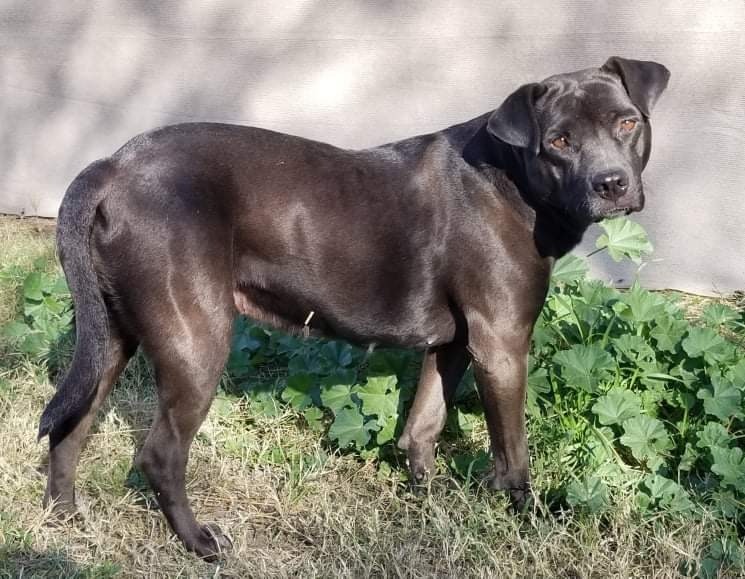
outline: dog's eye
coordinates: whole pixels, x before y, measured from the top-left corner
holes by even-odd
[[[632,119],[626,119],[622,121],[621,120],[620,127],[621,129],[626,132],[631,132],[636,127],[637,123],[637,121]]]
[[[569,142],[567,138],[563,136],[552,139],[550,143],[553,148],[560,150],[564,150],[569,146]]]

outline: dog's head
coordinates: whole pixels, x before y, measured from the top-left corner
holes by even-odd
[[[650,112],[667,85],[670,73],[664,66],[657,63],[612,57],[602,67],[553,76],[541,82],[521,86],[489,118],[487,128],[494,137],[515,148],[522,162],[522,178],[541,201],[560,208],[582,224],[617,215],[642,210],[644,198],[641,174],[649,158],[651,143]]]

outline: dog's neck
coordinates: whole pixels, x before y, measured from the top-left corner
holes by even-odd
[[[516,149],[491,135],[487,129],[487,123],[490,112],[464,123],[450,127],[444,131],[450,143],[459,153],[466,163],[475,169],[501,193],[500,182],[504,183],[504,176],[512,183],[521,200],[534,214],[534,237],[538,251],[544,257],[558,258],[567,253],[579,243],[590,223],[580,223],[561,208],[547,202],[548,195],[544,192],[532,190],[524,169],[524,161]]]

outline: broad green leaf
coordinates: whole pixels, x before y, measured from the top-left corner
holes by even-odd
[[[722,478],[722,484],[733,488],[741,492],[745,492],[745,460],[743,457],[743,450],[738,447],[727,449],[729,448],[711,447],[711,452],[713,459],[711,470]]]
[[[660,420],[644,415],[640,415],[627,420],[623,423],[624,435],[620,438],[621,443],[628,447],[635,458],[641,462],[646,462],[653,469],[659,462],[659,454],[672,447],[668,434]]]
[[[235,335],[233,339],[232,350],[246,350],[250,352],[254,352],[260,349],[264,345],[264,341],[259,337],[257,337],[248,327]]]
[[[741,417],[741,393],[734,385],[725,379],[713,374],[711,378],[712,382],[711,389],[705,388],[700,389],[697,394],[698,398],[703,400],[705,411],[709,414],[715,416],[723,421],[727,420],[733,417]]]
[[[49,344],[48,342],[40,332],[34,332],[26,335],[20,346],[20,351],[27,354],[36,355],[43,354],[47,351]]]
[[[358,449],[359,454],[360,458],[366,461],[376,461],[380,459],[381,451],[381,446],[374,446],[369,448]],[[371,423],[374,424],[376,420],[372,420],[366,424],[366,426]]]
[[[2,331],[2,335],[13,339],[17,339],[21,338],[25,336],[30,332],[31,332],[31,328],[26,324],[19,321],[15,321],[10,323],[3,327]]]
[[[711,303],[705,307],[702,313],[702,318],[708,325],[716,327],[724,325],[729,325],[739,320],[741,316],[737,311],[730,307],[720,303]]]
[[[350,384],[336,383],[332,380],[327,380],[322,386],[320,392],[321,401],[324,406],[332,410],[337,415],[342,409],[355,406],[355,402],[351,398],[352,392]]]
[[[570,296],[562,293],[552,293],[547,300],[547,306],[555,315],[559,319],[569,322],[574,322],[573,315],[574,309],[574,305]]]
[[[642,482],[649,492],[649,497],[661,508],[669,512],[687,513],[692,511],[694,507],[686,490],[676,482],[665,477],[656,474],[647,476]]]
[[[33,323],[37,323],[49,317],[49,313],[45,307],[43,301],[29,300],[24,301],[24,314],[28,317],[33,318]]]
[[[658,349],[673,353],[683,337],[688,327],[688,323],[684,320],[674,318],[670,316],[664,316],[656,319],[656,324],[650,331],[649,336],[655,340]]]
[[[603,308],[596,305],[589,305],[578,299],[573,299],[573,306],[576,316],[589,327],[595,325],[604,315]]]
[[[378,480],[385,481],[391,478],[394,473],[393,469],[389,463],[383,460],[379,462],[377,472],[377,476]]]
[[[732,437],[722,424],[715,422],[709,422],[697,432],[697,436],[698,440],[696,444],[697,448],[710,448],[715,447],[728,448],[732,439]]]
[[[574,507],[582,507],[593,513],[602,512],[609,504],[607,485],[600,479],[592,476],[587,476],[579,480],[573,480],[567,487],[567,502]]]
[[[676,482],[660,475],[647,475],[642,481],[648,491],[651,498],[662,498],[664,495],[673,493],[682,488]]]
[[[380,428],[376,435],[376,441],[378,445],[383,445],[394,439],[398,418],[397,416],[391,416],[386,418],[377,418],[375,421]]]
[[[334,367],[345,367],[350,365],[353,359],[353,349],[348,343],[336,340],[333,340],[325,343],[321,348],[321,353]]]
[[[703,357],[711,363],[715,363],[723,361],[731,356],[733,346],[717,333],[710,328],[702,327],[694,327],[689,330],[688,336],[682,342],[682,346],[686,353],[691,357]]]
[[[598,416],[598,418],[601,424],[606,425],[621,424],[626,420],[640,414],[641,400],[633,391],[617,388],[613,388],[605,395],[599,398],[591,410]]]
[[[42,290],[42,272],[34,271],[25,278],[23,286],[23,290],[25,299],[39,301],[43,300],[44,296]]]
[[[595,392],[598,382],[606,372],[615,366],[612,357],[596,343],[590,345],[576,344],[569,349],[557,352],[553,357],[553,361],[561,366],[561,374],[568,385],[578,387],[589,392]]]
[[[254,392],[247,391],[250,402],[251,409],[265,416],[272,417],[278,416],[281,410],[278,402],[274,394],[268,390],[261,390]]]
[[[287,385],[282,392],[281,397],[284,401],[288,402],[292,407],[299,410],[308,406],[313,402],[312,393],[315,387],[313,377],[308,374],[302,373],[289,376],[287,380]]]
[[[539,319],[539,320],[534,329],[532,337],[533,349],[534,352],[540,352],[546,347],[551,345],[556,338],[555,331],[546,324],[544,318],[543,314]]]
[[[478,393],[472,368],[469,368],[465,373],[458,386],[455,393],[455,404],[474,400],[478,398]]]
[[[276,343],[277,353],[293,356],[303,351],[303,341],[299,338],[287,334],[277,333]]]
[[[69,305],[66,301],[58,299],[56,296],[48,295],[43,298],[42,304],[43,306],[49,313],[57,315],[62,313]]]
[[[370,430],[374,429],[376,425],[371,421],[366,425],[364,418],[357,408],[342,408],[336,415],[328,433],[329,437],[337,442],[340,448],[344,448],[353,443],[357,448],[361,449],[370,441]]]
[[[712,493],[712,505],[721,513],[726,517],[733,518],[737,516],[741,506],[741,501],[738,500],[732,490],[724,489],[720,488]]]
[[[577,282],[583,279],[589,270],[586,260],[570,253],[565,255],[556,261],[553,268],[552,275],[553,280],[557,282],[568,283]]]
[[[645,231],[640,225],[624,217],[606,219],[599,224],[605,233],[599,236],[596,242],[596,247],[600,249],[606,248],[614,261],[620,261],[624,258],[628,258],[639,264],[643,256],[650,253],[653,249]]]
[[[745,392],[745,357],[736,364],[730,368],[727,372],[728,379],[739,389]]]
[[[628,321],[636,323],[647,322],[657,319],[665,315],[665,299],[660,295],[641,288],[636,281],[629,291],[621,293],[621,301],[629,307],[621,316]]]
[[[69,295],[70,291],[64,276],[60,274],[54,279],[53,284],[49,288],[49,293],[55,294],[59,296]]]
[[[580,294],[587,305],[597,307],[606,305],[611,301],[619,298],[620,292],[598,280],[584,280],[579,285]]]
[[[365,415],[374,415],[383,420],[398,415],[399,390],[395,388],[397,383],[397,378],[394,374],[386,376],[373,376],[368,378],[364,386],[354,388],[354,392],[362,402],[362,410]]]
[[[643,360],[654,360],[656,356],[654,351],[647,341],[641,336],[630,334],[624,334],[613,342],[615,349],[633,362],[639,362]]]
[[[384,349],[377,349],[367,357],[368,375],[382,375],[395,374],[400,379],[408,373],[412,359],[411,352],[402,350]]]
[[[303,416],[311,429],[315,431],[323,431],[323,425],[324,413],[320,408],[316,407],[308,407],[303,412]]]
[[[247,377],[253,369],[252,361],[246,354],[245,352],[235,350],[230,352],[227,363],[227,370],[233,379],[239,381]]]
[[[456,419],[458,427],[462,432],[471,432],[475,426],[483,421],[483,417],[481,414],[477,413],[464,412],[461,408],[455,408],[456,415]]]

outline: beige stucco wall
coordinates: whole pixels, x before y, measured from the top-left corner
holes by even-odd
[[[158,125],[188,120],[212,120],[257,125],[351,147],[364,147],[448,126],[494,108],[519,84],[562,71],[599,65],[610,55],[659,60],[673,70],[672,84],[654,114],[655,147],[647,175],[648,207],[638,219],[647,227],[656,247],[655,259],[640,272],[646,285],[710,293],[745,289],[745,3],[741,0],[689,0],[606,2],[580,0],[494,1],[284,1],[70,0],[64,1],[0,0],[0,212],[54,215],[67,183],[91,160],[109,154],[134,134]],[[634,273],[600,259],[595,261],[598,274],[627,283]]]

